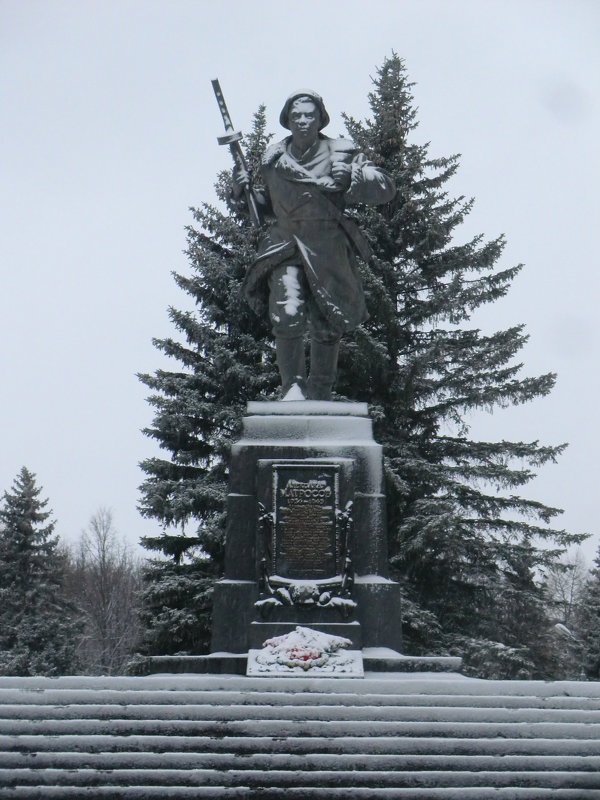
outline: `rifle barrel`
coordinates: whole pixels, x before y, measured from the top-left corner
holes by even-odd
[[[239,166],[247,171],[247,167],[243,152],[240,143],[242,136],[241,132],[235,132],[233,124],[218,79],[211,80],[211,82],[223,121],[226,133],[224,137],[217,137],[218,143],[222,145],[228,144],[234,161]],[[258,209],[255,198],[250,187],[244,190],[244,194],[248,207],[251,223],[255,228],[259,228],[261,224]]]

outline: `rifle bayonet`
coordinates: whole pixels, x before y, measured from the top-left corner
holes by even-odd
[[[241,131],[235,131],[218,79],[211,80],[211,82],[223,121],[225,129],[225,136],[216,137],[219,145],[228,145],[235,163],[240,167],[247,171],[247,167],[243,153],[240,145],[240,141],[243,137]],[[261,224],[258,209],[255,198],[250,188],[244,190],[244,195],[248,206],[250,219],[252,224],[255,228],[259,228]]]

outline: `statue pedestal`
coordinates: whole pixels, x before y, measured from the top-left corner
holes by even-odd
[[[386,508],[383,480],[382,448],[374,441],[366,404],[317,401],[249,402],[241,439],[232,447],[224,579],[216,584],[214,597],[212,652],[243,653],[262,646],[263,640],[289,632],[299,625],[352,639],[355,647],[386,647],[399,652],[401,640],[399,585],[388,578]]]

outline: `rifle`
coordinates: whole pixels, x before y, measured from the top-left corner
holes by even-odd
[[[225,128],[226,134],[217,138],[218,145],[228,145],[234,161],[237,166],[247,171],[247,167],[243,153],[240,145],[240,141],[243,137],[241,131],[235,131],[224,98],[218,79],[211,80],[211,82],[219,107]],[[250,188],[244,190],[244,196],[248,206],[250,219],[253,226],[258,229],[261,225],[260,217],[255,198],[250,189]]]

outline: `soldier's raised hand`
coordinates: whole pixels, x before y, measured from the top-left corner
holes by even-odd
[[[334,161],[331,166],[331,174],[334,180],[342,189],[346,189],[350,186],[351,180],[351,165],[341,161]]]
[[[238,198],[245,192],[249,190],[250,182],[249,174],[245,167],[236,163],[232,172],[232,191],[234,198]]]

